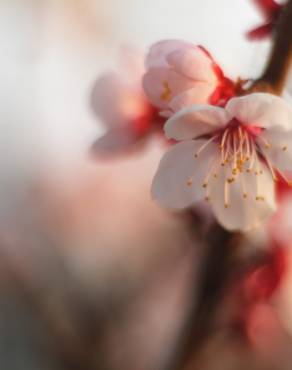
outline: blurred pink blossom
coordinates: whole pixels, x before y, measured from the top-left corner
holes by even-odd
[[[292,246],[292,194],[291,181],[287,182],[280,178],[277,184],[277,205],[278,203],[277,212],[273,216],[267,226],[267,233],[270,239],[282,244],[288,247]],[[292,179],[291,173],[287,172],[286,175],[290,181],[291,177]]]
[[[274,298],[280,290],[288,270],[288,250],[275,243],[270,250],[252,267],[248,270],[236,284],[235,291],[235,298],[238,304],[238,310],[236,314],[234,323],[244,337],[253,348],[264,353],[273,347],[275,343],[283,333],[282,324],[277,309],[273,303]]]
[[[152,104],[158,108],[163,116],[169,117],[174,113],[187,106],[194,104],[202,104],[223,105],[227,102],[229,98],[235,95],[235,87],[232,81],[225,77],[223,72],[207,50],[201,46],[196,46],[188,42],[177,40],[166,40],[156,43],[151,47],[146,59],[146,72],[143,79],[143,85],[145,92]]]
[[[132,149],[135,144],[139,143],[149,135],[155,131],[162,131],[162,125],[164,120],[158,116],[158,112],[149,102],[143,92],[141,85],[141,80],[143,72],[142,63],[143,59],[135,55],[134,57],[125,59],[119,72],[110,72],[99,77],[96,82],[92,92],[92,107],[95,112],[107,129],[106,133],[93,144],[93,154],[120,154],[127,150]]]

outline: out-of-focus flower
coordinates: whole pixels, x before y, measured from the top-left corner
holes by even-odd
[[[253,0],[255,4],[261,12],[264,18],[264,23],[261,25],[254,28],[247,33],[248,39],[253,40],[261,40],[268,37],[272,34],[280,15],[283,5],[279,4],[274,0]]]
[[[258,349],[262,350],[269,347],[274,341],[276,336],[281,332],[281,324],[276,307],[273,304],[273,300],[279,291],[287,273],[288,267],[288,249],[279,245],[274,245],[269,251],[235,283],[234,298],[237,302],[238,311],[235,314],[234,327],[241,330],[240,331],[252,346]]]
[[[200,104],[223,105],[235,94],[235,87],[233,82],[224,76],[222,69],[216,63],[208,51],[201,46],[196,46],[190,43],[178,40],[165,40],[155,44],[151,47],[148,55],[146,59],[146,72],[143,79],[143,85],[145,92],[152,104],[161,110],[161,115],[168,117],[184,107],[194,104]]]
[[[191,206],[199,200],[204,199],[210,203],[217,219],[224,227],[230,230],[248,230],[256,226],[267,218],[276,209],[274,182],[280,177],[285,178],[284,171],[292,167],[292,107],[283,99],[267,93],[256,93],[231,99],[224,108],[205,105],[201,106],[192,106],[177,113],[167,121],[165,127],[166,137],[181,141],[168,151],[162,159],[158,170],[153,180],[152,191],[153,197],[164,206],[175,209],[183,209]]]
[[[273,216],[267,225],[266,232],[269,238],[288,247],[292,247],[292,189],[286,181],[281,180],[277,182],[277,202],[278,206],[277,211]],[[286,175],[289,179],[292,179],[291,173],[287,173]]]
[[[277,244],[271,246],[272,247],[255,266],[251,268],[241,281],[241,297],[250,304],[253,304],[266,301],[270,299],[279,287],[287,270],[288,258],[287,248],[281,246]]]
[[[122,73],[113,72],[105,74],[98,79],[94,86],[92,94],[92,106],[94,111],[108,130],[105,135],[98,139],[93,145],[93,152],[99,154],[109,154],[118,153],[130,149],[144,138],[151,133],[156,130],[162,131],[162,127],[163,119],[158,116],[158,112],[149,102],[142,89],[141,82],[143,71],[140,65],[140,58],[136,57],[131,59],[126,59]]]

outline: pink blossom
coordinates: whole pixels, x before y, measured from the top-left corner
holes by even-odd
[[[230,97],[235,95],[235,88],[233,83],[225,77],[221,69],[216,63],[210,54],[205,48],[182,41],[178,40],[165,40],[157,43],[151,47],[146,60],[146,72],[143,79],[143,86],[146,94],[153,105],[160,109],[162,115],[168,117],[174,113],[187,106],[194,104],[203,104],[224,105]]]
[[[266,232],[270,239],[282,244],[289,248],[292,246],[292,192],[291,183],[288,183],[281,178],[277,183],[277,188],[276,186],[277,194],[277,201],[278,205],[277,212],[273,216],[267,226]],[[290,179],[292,178],[291,173],[287,173],[286,176]]]
[[[240,279],[236,281],[232,290],[229,294],[231,293],[238,304],[233,323],[233,326],[238,329],[251,346],[258,350],[262,351],[268,349],[276,339],[272,337],[279,335],[283,330],[277,311],[272,303],[284,282],[288,269],[288,252],[287,248],[283,248],[279,245],[274,245],[271,249],[260,257],[256,263],[246,271]]]
[[[248,230],[257,226],[271,215],[276,208],[274,183],[280,176],[285,179],[284,172],[292,167],[292,108],[284,99],[267,93],[255,93],[249,95],[233,98],[228,102],[225,108],[206,105],[192,106],[184,109],[172,116],[165,124],[165,132],[167,137],[180,141],[165,154],[162,159],[152,184],[152,196],[163,206],[174,209],[182,209],[193,206],[197,202],[204,198],[210,204],[219,223],[229,230]]]
[[[255,4],[261,12],[264,18],[264,23],[251,30],[247,33],[247,37],[251,40],[260,40],[269,37],[272,33],[274,29],[280,15],[283,5],[279,4],[274,0],[253,0]]]
[[[99,154],[110,154],[127,150],[155,130],[162,130],[162,126],[163,120],[158,116],[158,112],[150,103],[144,93],[141,86],[141,81],[143,70],[139,65],[138,60],[133,63],[129,63],[122,69],[120,73],[113,72],[102,75],[95,83],[92,93],[92,106],[95,113],[100,119],[107,129],[106,133],[95,142],[93,146],[93,152]]]

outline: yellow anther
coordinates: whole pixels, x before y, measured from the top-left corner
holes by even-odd
[[[165,101],[169,101],[171,98],[172,93],[168,83],[167,81],[163,81],[163,91],[160,97],[161,100]]]

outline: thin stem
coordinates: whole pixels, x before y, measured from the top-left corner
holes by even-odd
[[[188,312],[189,312],[177,341],[176,350],[166,369],[176,370],[180,370],[184,369],[195,360],[196,355],[199,354],[206,341],[214,329],[215,325],[216,313],[223,295],[225,288],[237,266],[236,261],[238,256],[239,240],[242,235],[231,233],[222,228],[216,224],[211,231],[206,245],[207,249],[202,263],[201,270],[191,293],[191,305]]]
[[[288,0],[281,13],[281,15],[275,31],[272,49],[271,50],[270,56],[265,69],[262,75],[251,87],[248,92],[261,91],[270,92],[279,95],[283,92],[292,62],[292,0]]]

